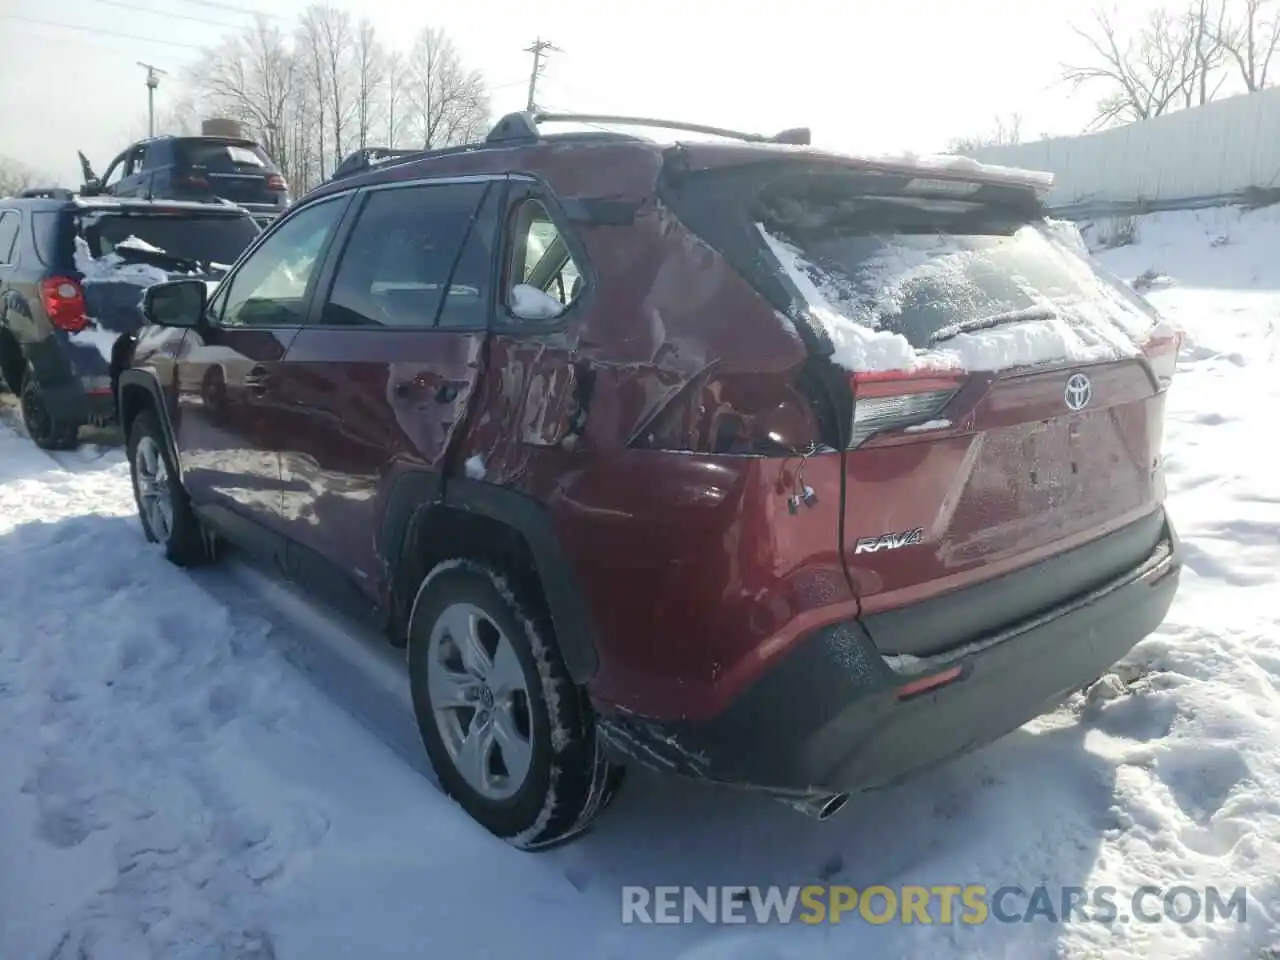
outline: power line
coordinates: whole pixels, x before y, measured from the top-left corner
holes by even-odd
[[[238,25],[191,16],[123,2],[119,0],[94,0],[94,2],[129,10],[154,14],[154,15],[231,29],[239,29]]]
[[[238,14],[258,17],[259,16],[269,19],[278,19],[279,15],[255,9],[241,7],[209,0],[179,0],[182,2]]]
[[[207,48],[196,45],[144,37],[97,28],[24,17],[10,14],[0,14],[0,18],[8,19],[29,24],[59,28],[100,36],[106,36],[199,51],[203,52]]]

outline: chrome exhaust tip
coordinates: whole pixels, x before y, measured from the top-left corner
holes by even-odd
[[[849,793],[828,794],[824,793],[816,793],[809,795],[799,796],[783,795],[775,797],[782,803],[818,821],[824,821],[838,812],[845,806],[849,799]]]

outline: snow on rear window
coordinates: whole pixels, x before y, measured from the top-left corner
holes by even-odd
[[[1137,301],[1100,276],[1059,225],[1025,224],[1016,229],[978,233],[952,233],[914,229],[909,232],[806,231],[804,223],[792,220],[799,242],[757,223],[764,238],[834,345],[833,360],[849,370],[915,369],[921,366],[987,370],[1060,361],[1091,362],[1137,355],[1141,343],[1153,334],[1154,316]],[[951,335],[946,333],[1011,313],[1019,320]]]

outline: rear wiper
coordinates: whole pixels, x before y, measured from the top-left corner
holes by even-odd
[[[114,247],[113,251],[123,260],[147,264],[159,268],[201,273],[211,273],[207,263],[191,258],[183,257],[159,250],[147,250],[137,247],[125,245]]]
[[[973,318],[940,328],[929,337],[928,343],[933,344],[953,338],[961,334],[975,332],[1009,324],[1032,321],[1056,319],[1059,315],[1053,308],[1037,306],[999,313],[985,317]]]

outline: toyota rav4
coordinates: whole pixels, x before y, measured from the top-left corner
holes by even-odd
[[[144,534],[180,565],[207,561],[224,541],[273,559],[284,573],[336,603],[372,616],[406,653],[420,735],[445,791],[491,832],[527,849],[579,834],[611,800],[629,763],[762,792],[825,819],[857,792],[884,787],[921,768],[993,741],[1087,686],[1160,624],[1174,597],[1182,560],[1166,511],[1160,451],[1166,392],[1174,375],[1180,337],[1142,299],[1092,263],[1073,229],[1044,217],[1049,176],[948,158],[857,158],[811,149],[805,130],[765,137],[656,121],[629,122],[721,136],[671,144],[619,132],[545,133],[549,123],[621,124],[621,118],[515,114],[501,120],[483,143],[352,166],[285,214],[243,255],[210,298],[205,284],[181,279],[147,289],[144,327],[118,394]]]

